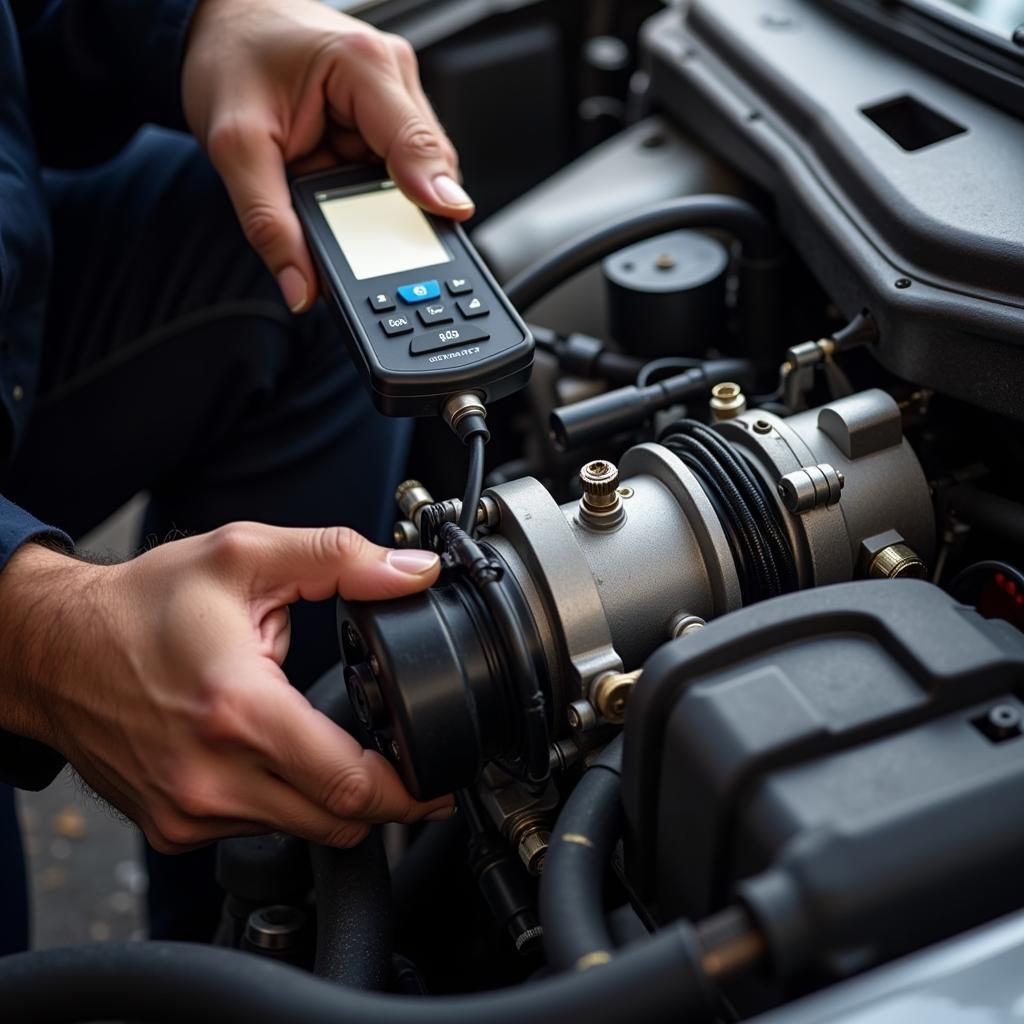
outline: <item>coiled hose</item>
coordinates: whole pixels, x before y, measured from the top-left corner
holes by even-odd
[[[745,605],[798,589],[798,576],[795,558],[783,525],[778,507],[767,493],[762,482],[740,454],[735,452],[717,433],[697,421],[681,419],[668,427],[660,439],[661,444],[674,453],[697,477],[714,505],[726,532],[739,574],[743,598]]]

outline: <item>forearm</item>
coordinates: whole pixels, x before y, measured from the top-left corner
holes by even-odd
[[[64,748],[57,711],[65,679],[75,676],[84,655],[83,647],[84,625],[96,632],[101,621],[94,604],[98,573],[104,569],[79,561],[42,544],[29,542],[18,548],[0,574],[0,666],[0,728],[16,735],[40,742],[59,750]]]

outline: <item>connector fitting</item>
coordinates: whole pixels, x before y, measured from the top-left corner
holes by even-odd
[[[710,407],[715,422],[720,422],[737,418],[747,409],[747,400],[739,384],[732,382],[721,382],[712,387]]]
[[[597,529],[610,529],[620,525],[625,516],[623,505],[618,491],[619,473],[615,465],[605,460],[596,460],[583,466],[580,471],[579,477],[583,492],[579,507],[579,521],[586,526]]]
[[[486,442],[490,436],[485,423],[487,412],[483,400],[483,396],[475,392],[468,392],[453,396],[446,401],[443,408],[443,418],[450,428],[465,444],[474,434],[483,434]]]

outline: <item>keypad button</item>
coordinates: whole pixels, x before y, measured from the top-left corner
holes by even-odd
[[[436,280],[432,280],[400,286],[397,290],[400,297],[406,304],[415,304],[439,298],[441,293],[439,284]]]
[[[479,297],[475,297],[458,300],[457,304],[460,311],[465,318],[472,318],[487,315],[490,311]]]
[[[394,300],[390,295],[383,293],[378,293],[373,295],[369,296],[368,301],[372,309],[378,312],[388,312],[396,309],[396,304]]]
[[[446,286],[449,293],[454,296],[470,293],[473,289],[473,285],[467,278],[454,278],[446,280]]]
[[[429,353],[455,346],[469,345],[489,340],[490,334],[475,325],[463,324],[458,326],[443,328],[417,336],[410,342],[410,354],[417,355]]]
[[[395,315],[386,317],[380,320],[380,326],[386,335],[392,337],[412,332],[414,329],[414,325],[409,315],[402,313],[396,313]]]
[[[450,303],[432,303],[419,308],[418,313],[419,318],[425,326],[430,326],[436,324],[450,323],[455,319],[452,310]]]

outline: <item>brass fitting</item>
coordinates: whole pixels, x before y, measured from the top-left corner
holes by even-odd
[[[710,406],[714,422],[720,422],[736,418],[747,410],[747,400],[740,386],[733,382],[722,382],[712,387]]]
[[[598,678],[594,685],[593,694],[593,704],[604,719],[611,724],[621,724],[625,722],[626,709],[629,696],[641,674],[641,669],[628,673],[609,672]]]
[[[618,492],[619,474],[617,467],[611,462],[604,460],[596,460],[581,467],[579,476],[583,491],[579,507],[579,520],[586,525],[598,529],[608,529],[620,525],[625,515],[621,497]]]

